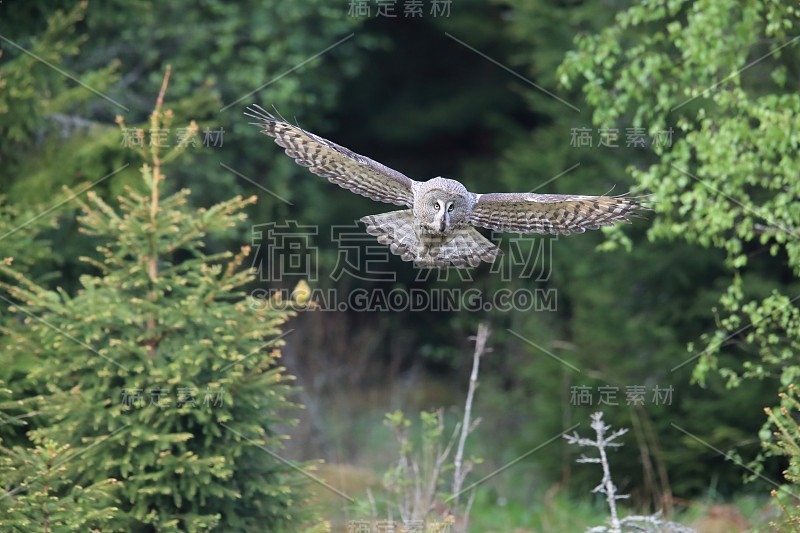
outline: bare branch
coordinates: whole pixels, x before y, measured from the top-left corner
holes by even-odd
[[[595,447],[599,452],[599,457],[588,457],[581,455],[576,462],[585,463],[600,463],[603,471],[602,481],[591,492],[605,494],[611,516],[607,525],[598,526],[588,529],[586,533],[621,533],[625,531],[655,531],[654,526],[658,527],[658,531],[669,531],[677,533],[692,533],[693,530],[679,524],[663,520],[660,513],[648,516],[629,516],[621,519],[618,513],[616,501],[629,498],[629,495],[617,494],[618,489],[613,482],[606,449],[624,445],[614,441],[626,433],[628,429],[620,429],[606,434],[612,427],[603,423],[603,415],[600,411],[591,415],[592,422],[591,427],[595,430],[596,436],[594,440],[580,437],[577,433],[564,436],[568,443],[583,447]]]
[[[471,416],[472,404],[477,383],[480,361],[480,359],[486,348],[486,343],[491,332],[489,327],[484,323],[479,323],[478,330],[475,340],[475,348],[473,356],[473,364],[465,407],[464,416],[461,426],[461,434],[456,452],[454,463],[455,467],[453,484],[454,504],[458,505],[460,491],[464,480],[465,474],[463,474],[463,455],[466,439],[472,428],[470,421]]]

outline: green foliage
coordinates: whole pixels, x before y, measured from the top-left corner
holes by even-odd
[[[444,448],[444,420],[442,411],[430,412],[426,411],[420,412],[419,421],[419,445],[415,446],[413,437],[408,433],[413,423],[399,410],[386,415],[385,423],[393,432],[399,446],[400,459],[397,465],[387,472],[385,478],[385,483],[391,493],[401,502],[406,495],[411,494],[420,480],[430,481],[434,480],[437,489],[444,488],[442,476],[452,469],[452,465],[436,463]],[[419,470],[409,467],[416,462],[419,466]],[[443,495],[437,491],[436,497]]]
[[[63,185],[71,185],[82,179],[103,177],[99,170],[108,168],[98,163],[97,153],[107,153],[108,134],[115,128],[101,126],[79,114],[117,79],[118,62],[114,61],[83,73],[77,77],[68,72],[69,61],[78,55],[87,35],[75,31],[77,26],[83,21],[88,3],[79,1],[66,10],[58,10],[47,17],[45,27],[34,38],[24,34],[17,40],[3,40],[3,60],[0,68],[0,105],[0,159],[4,161],[2,188],[16,201],[23,199],[27,205],[37,205],[43,200],[43,192],[53,194]],[[51,173],[54,161],[65,162],[70,172],[60,175]],[[75,142],[63,144],[63,140],[70,137],[77,138]],[[23,28],[16,26],[14,34]],[[94,158],[84,156],[92,153]]]
[[[156,145],[142,154],[148,162],[142,167],[142,186],[131,188],[112,205],[91,192],[82,204],[81,230],[95,242],[97,253],[83,259],[93,271],[80,277],[80,289],[72,294],[62,289],[50,290],[5,264],[0,269],[9,281],[0,284],[19,303],[11,309],[20,319],[8,322],[1,332],[9,339],[7,358],[32,358],[36,364],[18,380],[34,385],[42,395],[41,413],[27,437],[39,447],[30,453],[57,457],[69,449],[78,460],[50,461],[61,481],[99,489],[119,479],[117,520],[126,530],[150,526],[162,531],[261,528],[273,531],[294,529],[305,515],[299,474],[269,453],[285,440],[278,428],[293,423],[284,413],[294,405],[288,400],[291,379],[279,365],[281,328],[291,312],[276,310],[252,311],[242,288],[254,278],[249,270],[240,268],[250,249],[244,246],[240,253],[207,253],[204,239],[230,230],[245,218],[242,209],[256,199],[237,197],[197,211],[187,205],[188,190],[164,195],[163,163],[186,149],[185,143],[164,154]],[[163,90],[150,120],[153,128],[169,127],[173,112],[162,110]],[[97,519],[108,517],[105,498],[75,494],[94,504]],[[15,464],[30,460],[30,454],[19,452]],[[15,500],[22,508],[34,500]],[[48,497],[37,492],[29,498]],[[187,129],[196,133],[194,122]]]
[[[69,447],[48,440],[31,449],[21,447],[7,448],[0,446],[0,473],[5,482],[14,489],[0,496],[0,525],[7,529],[24,531],[39,530],[47,531],[108,530],[113,527],[119,509],[113,506],[116,491],[120,483],[112,478],[84,486],[75,485],[68,471],[68,463],[81,454],[72,452]]]
[[[386,494],[380,508],[372,511],[379,516],[392,516],[396,511],[403,521],[418,521],[426,523],[426,531],[437,531],[453,523],[453,512],[460,512],[454,509],[443,512],[452,492],[447,480],[455,467],[449,462],[458,427],[449,438],[445,431],[445,425],[443,409],[433,411],[421,411],[418,424],[414,424],[399,410],[386,414],[384,423],[394,433],[399,449],[397,464],[386,472],[384,479]],[[464,521],[468,516],[461,516]]]
[[[776,455],[785,457],[788,461],[788,467],[783,472],[788,486],[772,492],[772,496],[777,499],[784,514],[784,525],[789,530],[795,530],[800,523],[800,508],[796,491],[800,486],[800,425],[798,415],[800,415],[800,401],[796,385],[788,385],[787,393],[780,393],[781,405],[778,409],[765,408],[769,420],[769,430],[763,430],[768,434],[762,435],[761,439],[766,449]],[[774,430],[772,435],[768,435],[770,430]]]
[[[533,236],[522,240],[522,251],[542,249],[546,252],[536,263],[538,277],[497,280],[489,287],[555,291],[556,310],[493,314],[496,330],[508,329],[535,344],[527,343],[515,335],[498,333],[496,351],[503,353],[502,363],[487,376],[494,381],[491,409],[499,414],[484,421],[495,425],[490,434],[513,426],[513,452],[501,455],[500,466],[572,424],[587,419],[598,403],[598,386],[618,389],[616,406],[609,406],[605,415],[612,424],[646,429],[625,436],[626,446],[636,446],[644,455],[625,454],[615,466],[621,477],[644,480],[644,485],[631,490],[633,501],[658,508],[664,489],[683,495],[706,491],[708,478],[721,477],[728,488],[736,485],[741,477],[720,459],[698,461],[696,451],[689,452],[668,420],[687,420],[700,434],[709,427],[692,414],[696,408],[734,425],[738,432],[744,427],[757,428],[761,423],[757,409],[751,417],[742,417],[742,403],[734,403],[712,382],[709,393],[691,389],[682,374],[670,370],[689,357],[685,346],[715,325],[707,310],[716,303],[728,282],[719,251],[681,242],[647,242],[646,229],[654,223],[652,213],[644,213],[647,220],[614,229],[556,238]],[[559,87],[557,68],[572,47],[574,34],[598,32],[613,22],[615,13],[599,3],[566,4],[548,1],[508,1],[512,9],[507,26],[516,43],[508,64],[580,111],[534,88],[521,92],[537,120],[531,131],[515,136],[501,160],[495,188],[569,194],[579,190],[587,194],[623,193],[632,188],[625,167],[643,168],[657,160],[652,150],[626,146],[626,130],[635,126],[627,116],[614,123],[592,125],[592,110],[579,89]],[[537,452],[537,481],[520,476],[509,482],[523,484],[529,492],[567,480],[578,495],[595,485],[584,470],[574,468],[569,452],[554,445]],[[598,147],[598,127],[617,127],[619,148]],[[644,407],[634,408],[626,400],[626,387],[645,385],[648,391]],[[587,386],[595,393],[592,407],[572,402],[572,387]],[[576,146],[570,139],[575,128],[591,128],[594,144],[590,147]],[[670,405],[653,405],[654,386],[675,389]],[[648,477],[647,468],[669,474],[658,480]],[[556,355],[581,371],[572,370],[547,353]],[[526,405],[524,412],[507,406]]]
[[[491,311],[498,357],[487,360],[483,386],[486,471],[499,467],[585,417],[594,407],[570,405],[570,386],[674,385],[673,405],[631,409],[624,403],[606,413],[611,424],[645,428],[627,435],[630,452],[614,464],[622,479],[642,479],[647,463],[663,466],[674,493],[688,498],[715,483],[734,491],[741,476],[722,457],[668,425],[672,419],[719,450],[749,439],[764,420],[759,407],[773,402],[776,384],[797,381],[797,207],[797,54],[797,7],[786,2],[643,1],[617,15],[606,3],[521,0],[456,2],[449,18],[350,18],[347,2],[145,3],[129,1],[0,2],[3,35],[130,110],[124,110],[8,43],[0,41],[0,188],[11,204],[0,210],[0,235],[66,199],[56,229],[49,214],[0,241],[0,259],[14,257],[8,276],[24,273],[33,286],[11,281],[21,306],[8,314],[0,351],[0,371],[15,399],[48,395],[40,406],[12,407],[10,414],[40,429],[59,417],[78,434],[52,438],[75,454],[95,442],[104,455],[128,450],[128,430],[109,423],[113,414],[145,427],[130,443],[139,472],[131,483],[149,489],[155,467],[189,452],[230,405],[192,412],[176,404],[177,387],[198,390],[218,377],[208,359],[228,360],[258,345],[247,321],[270,341],[281,329],[254,321],[242,301],[251,281],[224,273],[238,259],[225,253],[251,237],[237,218],[241,206],[255,223],[290,220],[319,226],[319,283],[345,293],[370,281],[328,278],[339,255],[327,229],[376,211],[375,203],[327,185],[284,156],[240,116],[245,103],[273,104],[290,120],[422,180],[438,174],[461,179],[477,192],[501,190],[601,194],[609,190],[653,192],[654,216],[627,229],[557,239],[542,265],[548,279],[474,271],[474,281],[416,281],[416,271],[398,260],[387,266],[398,275],[396,286],[477,289],[490,296],[501,290],[557,290],[556,312]],[[293,350],[293,369],[306,374],[304,401],[316,402],[312,454],[365,459],[358,449],[378,424],[356,427],[363,402],[332,423],[329,398],[371,385],[394,397],[393,378],[436,374],[443,383],[469,370],[454,339],[466,335],[486,313],[414,313],[329,313],[303,317],[301,349]],[[126,127],[150,130],[149,111],[167,62],[177,67],[168,100],[178,116],[196,117],[199,130],[224,128],[225,145],[216,149],[187,147],[166,183],[170,190],[192,189],[161,199],[157,226],[143,215],[151,196],[141,180],[137,150],[124,150],[113,116],[123,114]],[[541,505],[546,489],[565,479],[580,491],[575,508],[586,510],[585,491],[595,480],[558,445],[539,450],[527,468],[509,469],[477,497],[485,509],[479,529],[510,529],[521,523],[548,530],[577,530],[584,526],[569,510],[559,524],[531,522],[530,509]],[[661,129],[674,128],[672,148],[610,150],[570,146],[570,129],[593,124],[602,127]],[[125,349],[128,374],[26,315],[24,309],[66,328],[70,335],[107,356]],[[170,406],[149,406],[151,375],[172,380]],[[447,37],[445,31],[570,103],[578,112]],[[26,426],[0,425],[5,446],[34,448]],[[228,470],[204,462],[213,453],[182,464],[222,485]],[[118,460],[109,459],[108,478],[120,479],[121,508],[131,513],[134,505]],[[204,297],[216,287],[232,306],[200,320]],[[545,239],[500,235],[503,250],[535,251]],[[246,199],[258,191],[258,204],[223,204],[220,220],[200,209],[237,194]],[[696,376],[707,388],[688,386],[689,365],[670,370],[698,352]],[[141,389],[144,405],[120,407],[123,392]],[[637,501],[658,502],[657,489],[630,487]],[[582,369],[578,375],[506,328]],[[157,283],[149,280],[151,245],[160,253]],[[78,412],[84,394],[94,424],[80,426]],[[78,199],[85,208],[81,235],[71,209]],[[176,508],[169,495],[146,494],[166,510]],[[281,418],[266,431],[275,440],[289,422]],[[763,380],[729,392],[724,389],[752,376]],[[53,384],[46,375],[54,353],[65,354],[53,369]],[[84,188],[125,165],[130,165],[94,186],[88,200]],[[260,185],[292,202],[291,207],[258,190]],[[130,231],[155,231],[152,242],[133,237]],[[440,385],[434,395],[458,395],[456,388]],[[156,433],[186,442],[148,442]],[[355,37],[304,63],[354,31]],[[80,465],[68,463],[70,480],[82,475]],[[171,447],[165,459],[151,457],[159,446]],[[278,320],[280,309],[267,309],[264,321]],[[221,161],[249,179],[219,170]],[[492,520],[505,509],[517,521]],[[577,49],[558,70],[578,34]],[[570,509],[561,494],[554,505]],[[416,387],[418,402],[430,400]],[[100,417],[99,400],[110,413]]]
[[[27,424],[28,419],[39,414],[36,410],[36,405],[40,398],[36,397],[31,397],[19,399],[14,397],[14,393],[11,389],[6,387],[6,382],[0,380],[0,442],[8,443],[9,438],[13,439],[16,429]]]
[[[560,69],[560,81],[566,86],[580,85],[594,111],[593,120],[597,126],[613,126],[625,121],[648,130],[673,129],[672,146],[652,146],[658,161],[644,168],[631,168],[639,190],[652,192],[656,216],[648,234],[651,239],[678,240],[722,251],[731,276],[714,309],[715,323],[701,338],[700,346],[688,344],[696,363],[693,378],[703,385],[720,376],[731,389],[748,379],[768,380],[766,389],[783,388],[798,380],[800,369],[796,355],[800,347],[799,310],[796,304],[800,258],[797,234],[800,222],[797,146],[800,142],[797,68],[799,55],[796,37],[800,13],[795,5],[768,1],[746,3],[708,0],[695,2],[673,1],[636,4],[616,15],[614,23],[593,35],[577,37],[577,49],[569,54]],[[769,400],[754,400],[762,405]]]
[[[454,449],[460,428],[458,423],[450,434],[446,429],[443,409],[420,412],[418,423],[413,422],[400,410],[386,413],[383,424],[392,430],[398,450],[396,463],[387,470],[383,477],[383,490],[375,495],[369,494],[367,500],[358,500],[355,505],[356,515],[371,516],[373,520],[379,520],[383,517],[398,517],[400,523],[410,530],[415,522],[423,530],[431,533],[446,531],[455,524],[455,531],[466,531],[475,490],[465,490],[460,503],[454,491],[461,492],[463,479],[481,459],[471,458],[464,460],[462,465],[456,465],[454,459]],[[460,467],[462,476],[461,482],[456,482]]]
[[[5,197],[0,197],[0,241],[2,241],[2,255],[0,255],[0,261],[9,264],[13,263],[19,269],[27,270],[38,264],[49,263],[54,259],[54,251],[46,240],[40,237],[42,233],[55,225],[54,216],[42,209],[24,209],[8,203]],[[36,241],[37,246],[31,246],[31,241]]]
[[[606,518],[607,514],[600,499],[594,500],[587,498],[569,498],[565,493],[549,494],[536,494],[528,501],[520,502],[518,498],[507,498],[485,491],[478,492],[472,514],[475,531],[512,531],[522,529],[534,531],[585,531]]]
[[[3,135],[2,152],[3,158],[17,159],[30,153],[19,153],[19,149],[31,147],[42,124],[43,114],[56,113],[76,106],[95,96],[84,87],[76,84],[48,64],[61,65],[69,58],[77,56],[81,45],[86,39],[85,35],[75,32],[75,27],[84,17],[88,2],[79,2],[67,11],[58,10],[47,18],[46,28],[29,43],[19,44],[4,41],[4,55],[9,56],[9,51],[15,51],[14,57],[7,57],[0,68],[0,95],[0,131]],[[82,81],[97,91],[102,91],[113,79],[113,65],[104,69],[87,73]]]
[[[643,451],[643,460],[631,454],[621,459],[617,470],[648,484],[633,491],[633,498],[658,507],[661,498],[645,496],[668,490],[683,496],[708,490],[708,478],[730,488],[739,484],[741,476],[716,453],[690,445],[667,422],[684,419],[687,429],[721,450],[736,442],[747,442],[763,422],[758,406],[771,402],[776,376],[785,384],[791,381],[794,346],[793,305],[781,309],[799,290],[778,240],[797,242],[788,234],[780,238],[759,215],[766,213],[789,229],[794,228],[768,211],[794,215],[791,198],[796,196],[796,180],[787,185],[795,153],[780,154],[779,149],[791,149],[796,116],[791,107],[768,123],[753,121],[741,144],[738,137],[721,138],[717,125],[747,123],[736,115],[747,102],[730,100],[724,108],[711,100],[737,83],[756,105],[795,97],[791,81],[781,89],[762,72],[775,68],[796,72],[796,42],[745,71],[740,78],[725,79],[737,69],[791,40],[795,8],[773,3],[746,10],[734,2],[659,2],[638,4],[617,14],[604,5],[512,0],[508,29],[519,45],[507,63],[581,111],[577,112],[536,89],[525,94],[531,110],[542,118],[532,133],[514,138],[497,179],[512,191],[546,183],[538,192],[608,191],[623,192],[627,165],[635,181],[634,190],[653,193],[654,216],[630,229],[606,231],[607,242],[592,234],[560,239],[553,245],[549,279],[534,286],[533,280],[513,280],[511,285],[552,287],[558,294],[558,313],[497,315],[511,330],[579,368],[580,374],[569,370],[545,352],[512,336],[496,339],[506,356],[495,374],[498,394],[490,399],[496,412],[509,403],[530,405],[524,416],[512,410],[488,421],[501,427],[519,427],[517,454],[589,414],[587,407],[570,405],[570,388],[575,385],[620,387],[619,406],[608,409],[607,418],[617,424],[645,428],[626,439]],[[625,403],[624,386],[647,383],[675,389],[674,402],[664,405],[632,409]],[[570,486],[590,486],[582,473],[571,468],[563,450],[544,449],[538,466],[549,480],[570,478]],[[570,144],[571,129],[594,126],[595,138],[599,128],[618,128],[621,148],[579,148]],[[671,146],[655,145],[648,149],[625,148],[625,128],[643,127],[650,139],[658,131],[673,130]],[[695,364],[678,365],[698,354],[695,377],[700,378],[704,368],[729,368],[731,372],[705,372],[707,391],[691,388],[683,377]],[[747,374],[771,378],[730,393],[720,381]],[[694,154],[701,119],[706,120],[701,154],[681,163],[675,156],[688,148]],[[756,27],[767,20],[774,33],[753,40],[737,17]],[[723,35],[725,53],[710,52],[706,42],[708,34]],[[647,461],[669,475],[656,482],[646,482]],[[757,233],[749,243],[736,236],[740,219]],[[770,140],[756,148],[766,172],[753,161],[753,143],[767,134]],[[737,216],[727,235],[717,230],[715,221]],[[694,34],[675,45],[670,37],[686,25]],[[683,107],[679,104],[722,79],[726,81]],[[737,237],[742,243],[738,261],[747,255],[744,267],[733,267]],[[750,211],[710,189],[707,184],[755,209]],[[713,230],[732,245],[717,247],[709,236]],[[754,456],[759,449],[743,444],[742,454]],[[576,50],[570,53],[572,35],[577,33]],[[738,296],[731,288],[740,280],[742,288]],[[776,193],[784,196],[761,208]],[[707,167],[699,174],[694,159]],[[615,250],[614,254],[597,254],[598,249]],[[721,306],[738,298],[740,306]],[[703,178],[704,184],[676,167]],[[742,175],[761,168],[743,182]]]
[[[44,208],[36,209],[24,209],[19,206],[6,203],[6,198],[0,195],[0,251],[0,264],[12,265],[16,271],[25,273],[41,282],[53,277],[51,273],[60,256],[42,235],[55,226],[55,213]],[[11,358],[3,347],[9,342],[8,338],[0,336],[0,381],[4,380],[9,381],[17,369],[31,363],[29,358]],[[8,304],[12,303],[5,294],[0,294],[0,323],[19,319],[8,311]],[[0,436],[13,429],[0,423]]]
[[[6,193],[12,202],[32,206],[59,194],[64,185],[76,190],[130,163],[129,167],[93,188],[102,198],[112,198],[139,181],[131,151],[119,150],[123,137],[117,128],[109,127],[110,119],[122,113],[130,127],[143,127],[150,141],[147,118],[152,105],[151,96],[157,92],[164,64],[172,64],[180,73],[171,84],[171,107],[182,116],[192,115],[198,122],[201,136],[170,177],[176,188],[192,186],[194,206],[207,205],[226,195],[257,193],[269,162],[271,191],[286,199],[314,192],[313,200],[327,207],[327,196],[316,189],[305,190],[295,177],[298,170],[277,151],[263,150],[264,139],[241,118],[244,106],[254,101],[303,118],[303,125],[309,127],[323,123],[321,112],[331,107],[345,80],[356,75],[362,50],[375,46],[376,39],[365,36],[347,41],[314,58],[358,28],[364,19],[347,16],[347,5],[333,7],[323,0],[296,3],[254,2],[231,5],[225,2],[152,4],[123,0],[90,3],[61,0],[54,3],[31,2],[23,6],[0,4],[0,17],[7,22],[0,66],[0,81],[12,90],[0,91],[0,134],[15,129],[15,135],[0,135],[0,192]],[[286,205],[267,194],[257,206],[247,206],[248,213],[269,221],[286,217]],[[76,227],[69,224],[58,231],[70,258],[87,254],[83,241],[75,235]],[[209,241],[210,248],[220,250],[245,239],[243,227]],[[195,176],[224,162],[249,180],[225,170],[200,181]],[[203,146],[205,130],[222,130],[221,146]],[[82,266],[68,262],[64,270],[69,274],[82,272]],[[50,64],[40,62],[14,45],[27,49]]]
[[[632,172],[640,189],[654,192],[657,216],[649,233],[652,238],[681,239],[704,246],[724,250],[728,267],[773,279],[774,295],[745,302],[750,291],[738,276],[720,302],[723,317],[715,334],[703,338],[705,346],[694,376],[701,382],[709,371],[717,368],[723,342],[738,335],[738,328],[745,328],[745,344],[753,347],[760,359],[755,368],[728,369],[723,373],[733,387],[740,378],[779,373],[784,384],[797,377],[797,365],[786,365],[787,351],[798,345],[795,311],[783,294],[793,295],[797,292],[779,281],[787,274],[800,274],[800,248],[795,233],[800,224],[800,213],[794,200],[800,193],[796,176],[800,96],[786,74],[796,68],[798,54],[793,38],[800,14],[795,6],[772,2],[741,3],[704,1],[691,3],[679,2],[635,6],[617,16],[615,24],[595,36],[578,38],[578,49],[567,57],[560,75],[567,86],[582,79],[587,99],[595,108],[595,124],[613,124],[627,116],[633,125],[651,128],[673,127],[676,138],[670,151],[654,145],[660,161],[646,169]],[[767,252],[778,259],[773,261],[757,257]],[[766,270],[764,264],[784,267]],[[644,91],[643,87],[657,87],[656,91]]]
[[[62,445],[52,440],[47,440],[36,446],[8,445],[19,438],[15,431],[28,425],[28,421],[39,416],[42,403],[42,396],[15,397],[13,390],[4,387],[4,383],[0,380],[0,477],[3,481],[3,491],[0,495],[0,525],[3,529],[24,531],[52,529],[58,531],[81,529],[111,529],[119,511],[114,505],[115,495],[119,483],[114,479],[107,479],[82,486],[74,483],[67,464],[86,450],[72,451],[68,445]]]

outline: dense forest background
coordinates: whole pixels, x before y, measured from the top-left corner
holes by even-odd
[[[693,513],[687,523],[723,509],[737,527],[766,528],[797,513],[798,497],[769,498],[797,469],[791,385],[800,377],[800,245],[798,9],[788,3],[719,1],[595,2],[537,0],[221,2],[7,1],[0,3],[0,232],[2,331],[0,361],[3,469],[0,521],[41,530],[41,520],[106,529],[180,530],[327,527],[366,517],[400,452],[385,413],[401,409],[415,422],[419,413],[443,407],[445,434],[460,420],[472,369],[473,340],[480,322],[491,328],[472,411],[481,420],[467,443],[475,481],[513,462],[475,490],[473,530],[576,530],[603,520],[602,498],[589,492],[598,482],[598,470],[574,462],[579,453],[557,436],[577,424],[588,432],[590,413],[601,410],[610,425],[631,428],[612,457],[615,479],[633,512]],[[294,123],[422,181],[438,175],[460,180],[472,191],[645,195],[650,211],[630,226],[566,237],[493,235],[507,254],[498,266],[430,274],[379,252],[371,237],[358,238],[358,218],[391,209],[332,186],[293,163],[242,114],[251,102],[275,110]],[[124,408],[124,391],[188,383],[202,391],[227,362],[250,368],[222,383],[228,403],[208,416]],[[382,309],[380,303],[396,290],[461,295],[477,289],[483,304],[510,293],[511,305]],[[298,283],[313,295],[371,295],[368,304],[321,309],[297,292]],[[258,296],[277,294],[300,305],[274,306]],[[96,460],[76,461],[71,454],[91,446]],[[783,404],[783,427],[764,409]],[[125,350],[125,370],[108,364]],[[243,423],[221,434],[212,425]],[[202,455],[210,449],[229,470]],[[96,490],[78,497],[73,486]],[[378,267],[364,268],[372,253]]]

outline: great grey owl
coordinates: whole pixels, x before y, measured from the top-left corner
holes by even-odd
[[[500,249],[478,232],[473,226],[506,232],[556,234],[580,233],[619,222],[629,222],[628,217],[637,215],[636,210],[644,208],[633,198],[618,196],[591,196],[521,193],[472,194],[459,181],[437,177],[424,182],[416,181],[395,170],[276,117],[257,105],[251,105],[244,114],[257,120],[255,124],[301,166],[339,186],[374,200],[396,204],[411,208],[360,218],[366,225],[366,231],[404,260],[422,267],[477,267],[482,261],[493,262],[502,253]]]

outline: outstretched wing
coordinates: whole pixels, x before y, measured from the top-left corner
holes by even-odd
[[[642,217],[636,211],[647,209],[637,202],[636,198],[621,196],[592,196],[522,193],[493,193],[489,194],[476,194],[470,221],[474,225],[505,232],[559,234],[583,233],[586,229],[597,229],[602,226],[609,226],[619,222],[630,223],[629,217]]]
[[[412,207],[413,201],[413,186],[415,182],[406,176],[373,160],[275,117],[257,105],[251,105],[244,114],[259,121],[252,123],[262,128],[261,132],[274,138],[277,144],[285,149],[286,154],[293,158],[299,165],[308,167],[311,172],[326,178],[331,182],[351,191],[374,200]]]

